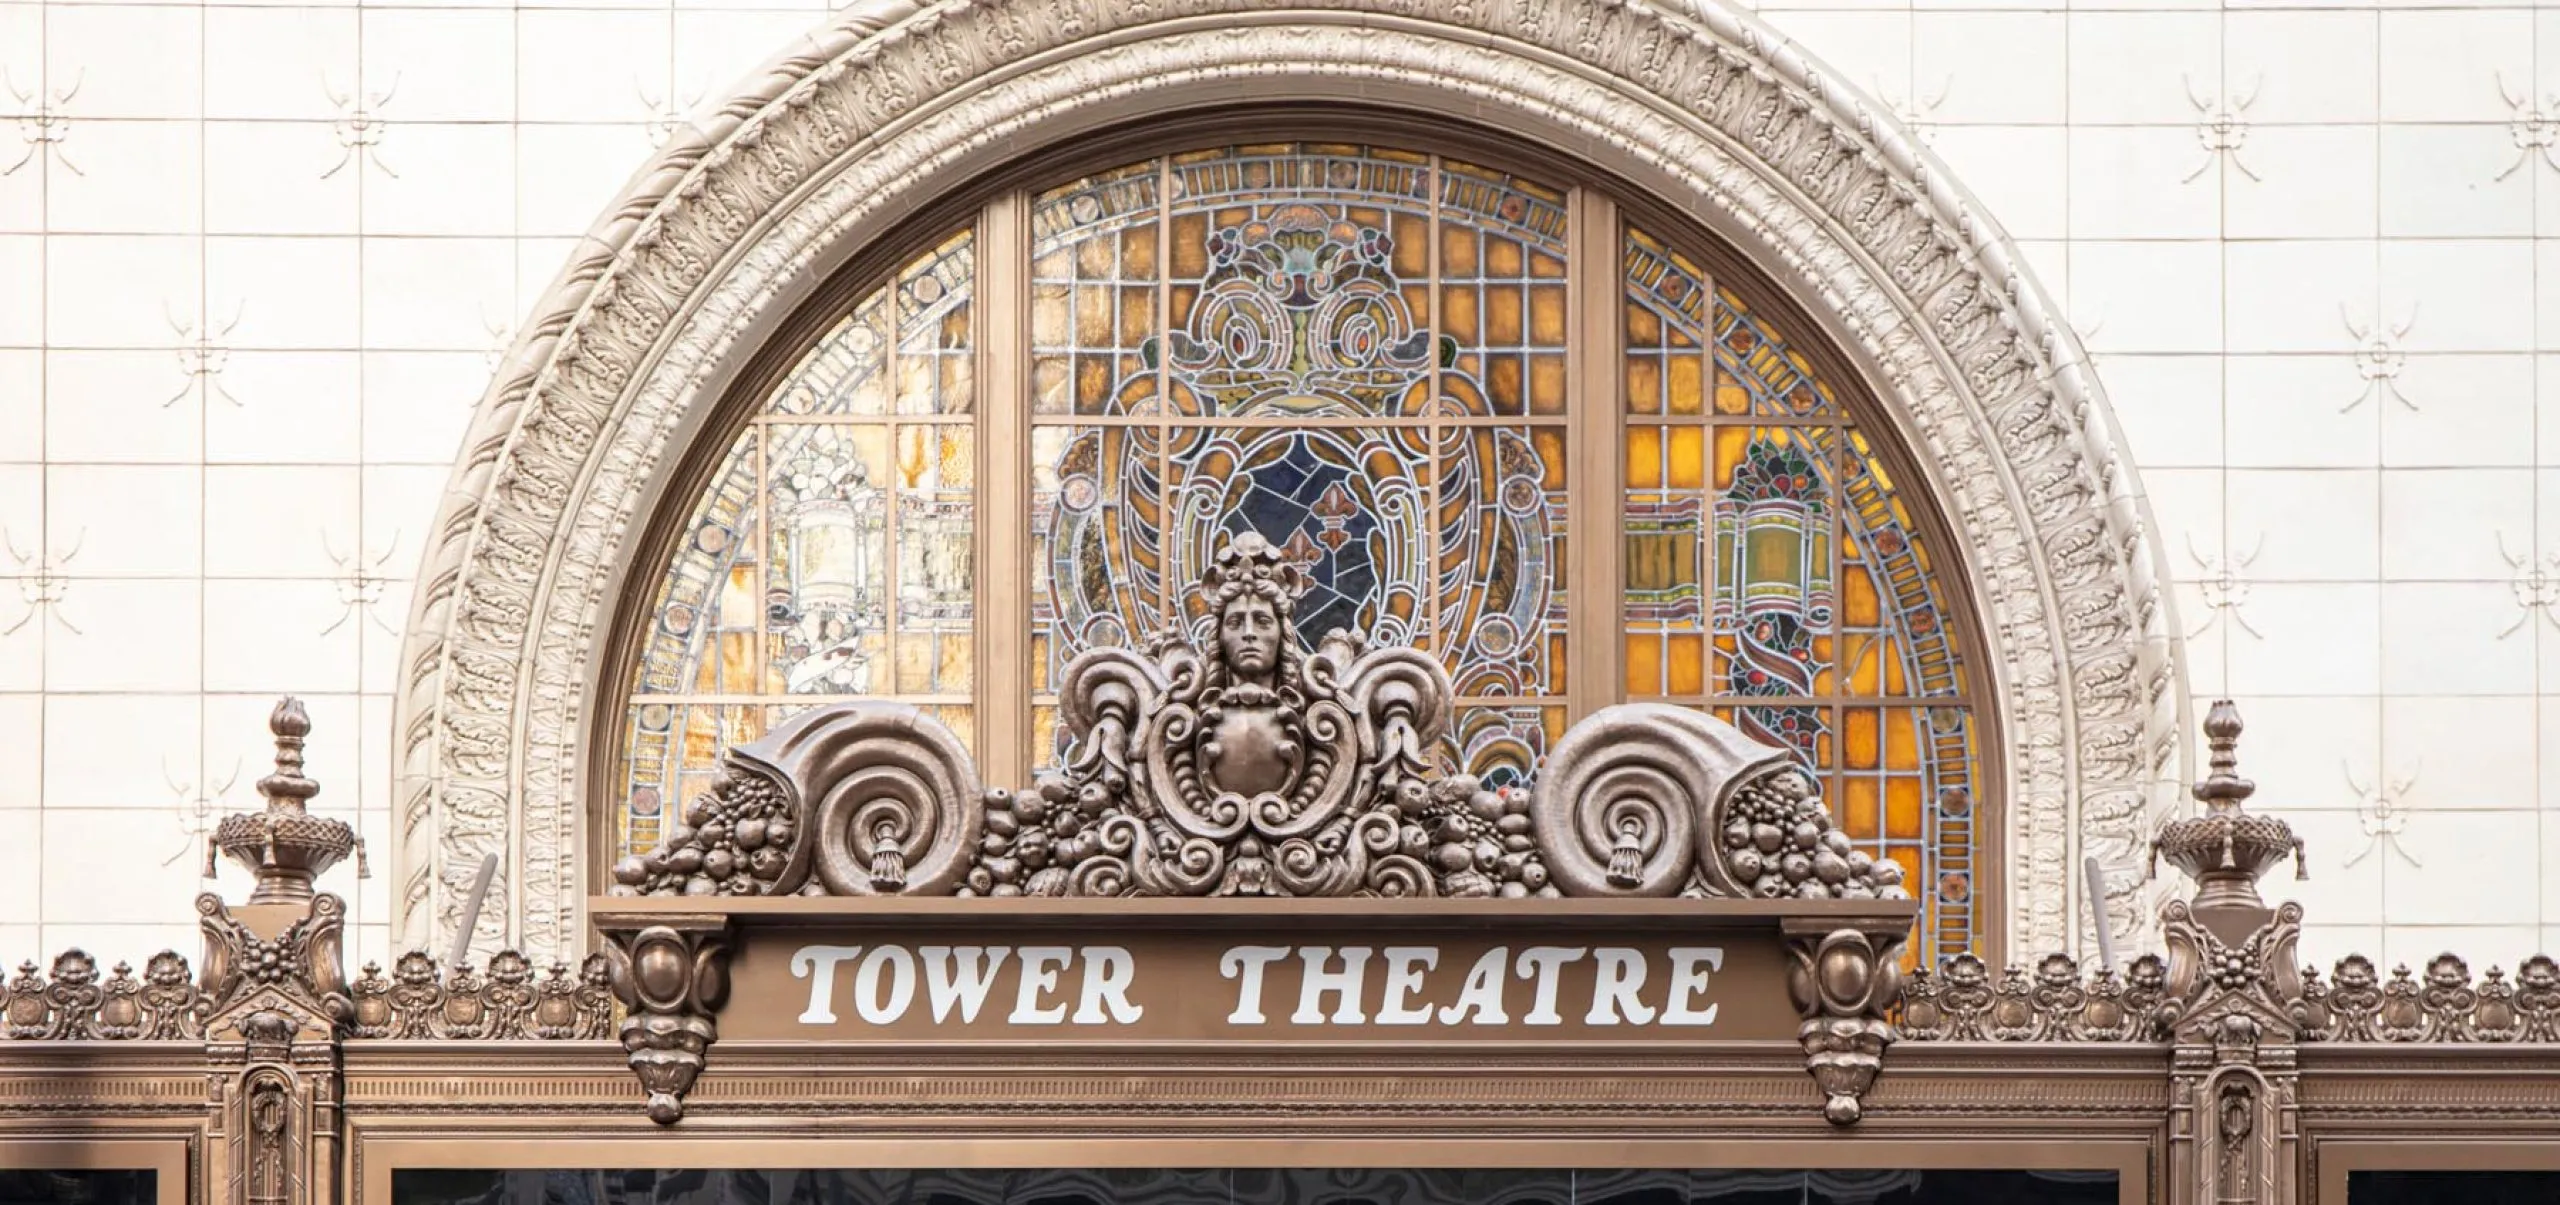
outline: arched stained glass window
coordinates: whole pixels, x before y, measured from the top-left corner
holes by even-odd
[[[1923,950],[1961,953],[1974,929],[1974,750],[1961,666],[1927,546],[1869,438],[1790,339],[1693,259],[1630,227],[1625,240],[1625,660],[1627,696],[1698,704],[1820,771],[1840,825],[1875,854],[1899,860],[1927,906]]]
[[[972,737],[976,406],[971,338],[972,237],[964,232],[903,266],[889,283],[865,295],[773,389],[766,404],[732,442],[678,536],[641,641],[623,748],[625,801],[618,826],[623,849],[644,848],[658,840],[668,804],[704,790],[723,746],[754,739],[777,719],[831,697],[892,697],[925,706],[968,742]]]
[[[1304,639],[1339,626],[1435,652],[1464,700],[1443,762],[1505,782],[1533,776],[1541,752],[1575,717],[1624,698],[1703,707],[1792,752],[1820,775],[1844,827],[1873,853],[1900,860],[1927,906],[1920,957],[1972,947],[1982,934],[1980,723],[1929,508],[1903,491],[1858,383],[1778,294],[1695,231],[1624,224],[1608,195],[1558,179],[1395,146],[1290,142],[1175,152],[1004,195],[854,289],[735,400],[697,494],[670,503],[659,537],[664,569],[633,600],[629,695],[611,734],[617,758],[607,855],[657,840],[670,804],[704,788],[723,746],[752,739],[794,709],[845,696],[899,699],[927,709],[972,744],[991,784],[1018,784],[1057,758],[1054,689],[1069,658],[1202,622],[1183,590],[1224,539],[1252,530],[1299,562],[1315,585],[1298,609]]]

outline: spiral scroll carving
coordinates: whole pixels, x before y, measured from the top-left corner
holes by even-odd
[[[959,740],[940,722],[905,704],[862,701],[800,714],[752,744],[731,749],[714,789],[693,799],[657,851],[623,859],[615,868],[615,894],[754,895],[949,895],[960,885],[986,818],[975,767]]]
[[[1531,814],[1548,875],[1569,895],[1839,898],[1905,898],[1900,865],[1859,852],[1826,811],[1812,780],[1780,749],[1755,741],[1731,725],[1700,712],[1663,704],[1635,703],[1604,708],[1566,733],[1549,755],[1537,782]]]

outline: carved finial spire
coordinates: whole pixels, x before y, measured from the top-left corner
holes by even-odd
[[[262,812],[226,816],[213,833],[212,845],[252,872],[256,879],[249,904],[308,904],[316,877],[357,849],[359,842],[350,826],[341,821],[309,815],[306,803],[320,792],[320,784],[305,775],[304,746],[312,724],[301,700],[289,697],[280,700],[269,719],[276,746],[275,771],[256,784],[267,805]]]
[[[2236,707],[2230,700],[2219,700],[2212,704],[2203,726],[2209,749],[2209,775],[2192,788],[2193,797],[2206,805],[2210,812],[2236,812],[2255,791],[2254,783],[2237,775],[2237,741],[2244,727]]]
[[[2242,804],[2254,793],[2254,784],[2237,774],[2237,741],[2244,725],[2233,702],[2219,699],[2210,708],[2204,727],[2209,749],[2208,776],[2193,787],[2193,796],[2206,806],[2204,814],[2174,821],[2164,827],[2152,843],[2153,864],[2165,857],[2198,885],[2194,904],[2199,912],[2209,909],[2264,909],[2255,882],[2289,853],[2296,859],[2297,877],[2308,877],[2301,858],[2302,842],[2281,819],[2248,813]]]
[[[269,810],[300,814],[306,812],[306,801],[320,793],[320,785],[304,775],[304,746],[312,725],[304,705],[298,698],[287,696],[280,699],[271,714],[269,723],[276,745],[275,772],[257,783],[257,789],[269,802]]]

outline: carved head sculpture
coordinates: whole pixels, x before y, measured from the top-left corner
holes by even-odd
[[[1301,571],[1259,534],[1248,532],[1235,536],[1204,575],[1203,587],[1215,621],[1214,651],[1228,682],[1271,687],[1286,654],[1294,648],[1293,612],[1296,601],[1307,585]]]

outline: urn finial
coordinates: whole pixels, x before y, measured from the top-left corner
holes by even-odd
[[[275,770],[256,784],[267,805],[262,812],[234,814],[223,819],[211,837],[214,847],[251,871],[256,881],[248,904],[307,904],[312,898],[315,878],[359,848],[360,842],[350,826],[341,821],[309,814],[306,802],[320,792],[320,784],[305,775],[304,746],[312,724],[302,701],[289,695],[278,702],[268,722],[276,743]]]
[[[2208,776],[2193,787],[2192,794],[2204,807],[2204,813],[2169,822],[2152,841],[2153,866],[2164,857],[2198,886],[2193,904],[2200,911],[2217,908],[2264,909],[2256,882],[2288,854],[2295,858],[2298,879],[2307,877],[2300,840],[2282,820],[2246,812],[2244,802],[2254,794],[2255,784],[2238,774],[2237,741],[2244,727],[2236,707],[2227,699],[2213,703],[2203,725],[2209,748]]]

